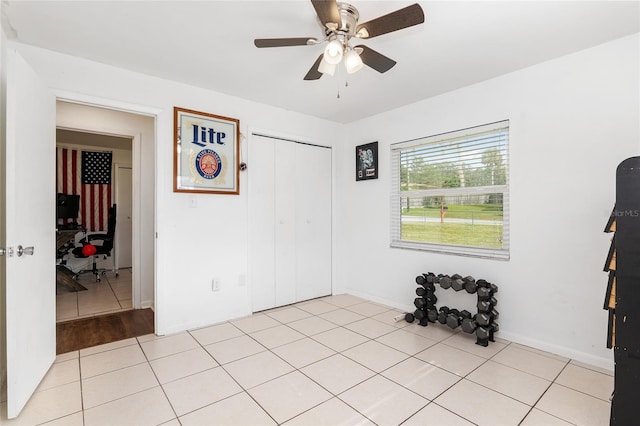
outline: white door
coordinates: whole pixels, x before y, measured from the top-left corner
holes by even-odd
[[[6,233],[6,239],[0,245],[14,251],[5,255],[6,308],[7,413],[9,418],[17,417],[54,361],[56,354],[56,336],[55,331],[56,315],[55,292],[56,286],[55,263],[55,161],[55,97],[18,53],[10,50],[7,54],[7,81],[5,182],[6,188],[6,199],[2,201]]]
[[[331,280],[331,243],[332,239],[331,204],[331,149],[327,148],[300,144],[296,144],[295,210],[296,222],[295,247],[296,257],[295,264],[297,288],[297,301],[306,300],[331,294],[332,289]]]
[[[132,206],[133,192],[132,169],[130,166],[115,165],[115,177],[116,191],[115,202],[117,206],[116,215],[116,228],[114,240],[115,256],[115,269],[124,268],[128,268],[132,266]]]
[[[274,138],[252,135],[249,147],[249,277],[252,295],[252,308],[254,312],[330,294],[332,289],[331,280],[331,149],[291,142]]]
[[[249,147],[249,155],[248,159],[250,166],[247,171],[249,183],[248,187],[249,223],[248,229],[249,243],[249,281],[251,285],[252,311],[255,312],[275,307],[275,254],[274,250],[275,230],[275,199],[274,174],[275,150],[273,139],[257,136],[252,136]]]
[[[295,143],[279,140],[275,140],[275,162],[274,166],[275,178],[275,269],[276,306],[280,306],[293,303],[298,300],[296,293],[296,279],[294,266],[296,257],[295,236],[295,181],[296,177],[295,156]]]

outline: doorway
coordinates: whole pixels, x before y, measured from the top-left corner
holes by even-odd
[[[131,251],[132,243],[131,221],[132,215],[132,138],[57,128],[56,133],[56,189],[58,201],[66,202],[69,208],[58,206],[57,225],[60,235],[65,235],[66,243],[57,253],[56,318],[58,322],[132,309],[133,288]],[[84,256],[82,248],[84,243],[92,241],[96,244],[103,244],[102,240],[91,240],[98,235],[107,235],[110,223],[116,224],[113,248],[101,256]],[[85,183],[85,157],[90,158],[101,158],[105,161],[95,161],[92,171],[100,174],[109,183],[91,184]],[[118,207],[111,222],[107,218],[109,210],[114,203]],[[100,275],[95,275],[93,265],[94,260],[98,271],[105,271]],[[78,201],[75,206],[70,205],[71,197]]]
[[[98,282],[92,273],[80,274],[76,280],[86,289],[75,292],[64,292],[57,294],[57,322],[91,318],[132,310],[153,307],[154,293],[154,238],[155,222],[146,218],[154,218],[155,183],[154,172],[155,118],[151,116],[58,100],[56,104],[57,148],[74,149],[80,151],[109,152],[112,160],[111,170],[110,203],[117,206],[114,247],[109,256],[101,256],[96,263],[97,268],[105,268],[106,272]],[[84,269],[92,269],[92,258],[69,256],[67,263],[74,273]],[[81,248],[85,232],[78,232],[72,243]],[[93,228],[92,232],[105,232]]]

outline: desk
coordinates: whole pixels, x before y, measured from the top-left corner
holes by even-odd
[[[56,284],[58,289],[74,292],[85,290],[87,290],[87,288],[83,286],[73,279],[75,273],[62,264],[56,266]],[[79,232],[86,232],[86,230],[81,228],[75,229],[67,229],[57,230],[56,253],[58,258],[60,251],[66,244],[75,239],[75,235]]]
[[[74,239],[75,239],[75,235],[79,232],[84,232],[87,230],[80,228],[75,229],[58,229],[57,232],[56,251],[60,250],[65,244]]]

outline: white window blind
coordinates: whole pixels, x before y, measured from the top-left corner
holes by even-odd
[[[509,120],[394,144],[391,148],[392,195],[391,200],[391,247],[425,250],[462,255],[503,259],[509,259],[509,219],[508,160]]]

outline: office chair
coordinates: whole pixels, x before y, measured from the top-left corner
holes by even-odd
[[[97,282],[101,282],[101,276],[106,275],[107,269],[103,268],[97,269],[97,258],[102,255],[105,259],[110,256],[114,246],[114,239],[116,223],[116,204],[113,204],[108,213],[107,233],[92,234],[88,235],[80,241],[84,246],[74,248],[72,252],[76,258],[83,258],[92,257],[92,269],[85,269],[81,270],[75,274],[74,279],[77,279],[80,274],[87,273],[93,273]],[[92,244],[95,248],[95,252],[88,255],[84,253],[91,253],[83,247],[87,244]],[[115,269],[115,275],[118,276],[118,271]]]

